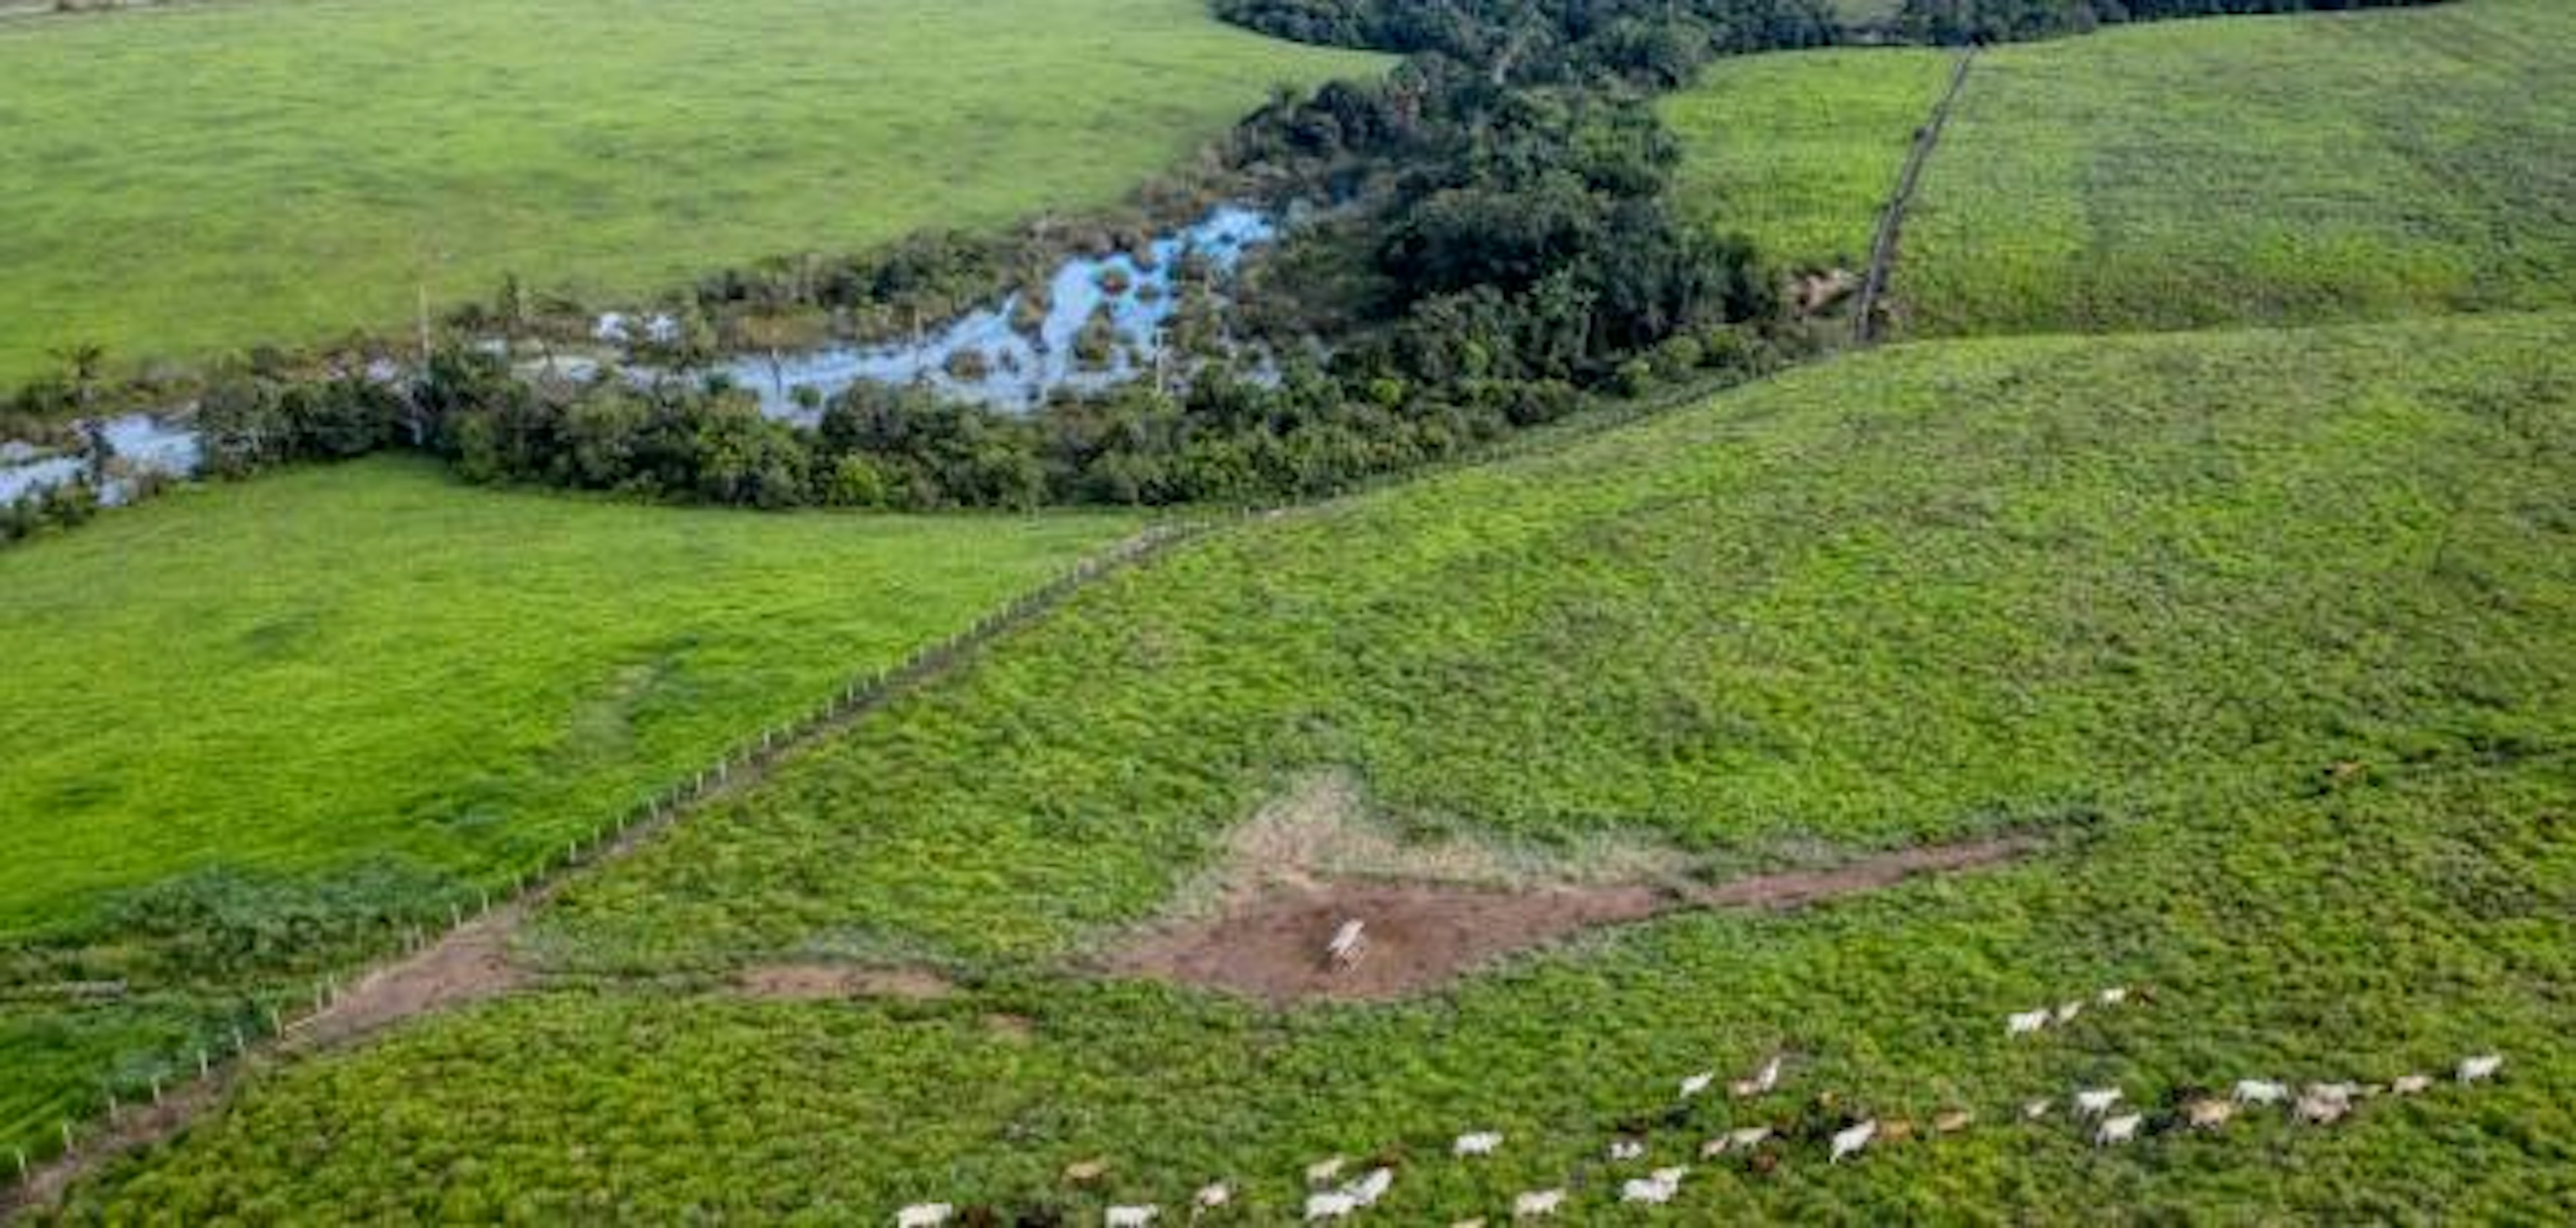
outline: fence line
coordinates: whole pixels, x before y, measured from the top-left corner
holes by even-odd
[[[568,873],[619,854],[703,802],[728,789],[735,769],[754,777],[819,734],[863,714],[948,669],[967,654],[1062,603],[1082,586],[1206,531],[1206,522],[1173,522],[1153,526],[1080,561],[936,643],[912,649],[898,666],[854,675],[818,707],[719,752],[712,765],[620,812],[590,833],[569,838],[560,852],[549,851],[528,868],[507,870],[512,885],[501,906],[528,900],[554,888]],[[230,1053],[194,1049],[195,1075],[186,1091],[209,1089],[231,1074],[227,1062],[247,1056],[256,1042],[282,1043],[328,1018],[349,989],[336,973],[325,973],[315,980],[308,1005],[299,993],[292,1010],[272,1002],[265,1007],[266,1032],[246,1033],[240,1021],[229,1024]],[[104,1125],[59,1120],[59,1149],[36,1153],[14,1144],[17,1192],[22,1198],[43,1173],[40,1166],[76,1155],[80,1141],[94,1133],[112,1135],[125,1123],[116,1086],[103,1086]],[[496,904],[490,888],[478,888],[471,915],[460,900],[448,901],[448,924],[434,941],[419,924],[388,916],[398,959],[375,962],[371,973],[418,952],[491,915]],[[148,1075],[153,1106],[165,1106],[165,1075],[187,1080],[185,1052],[171,1070]],[[0,1219],[24,1206],[0,1200]],[[263,1022],[254,1007],[253,1028]]]
[[[1944,129],[1956,101],[1963,91],[1978,50],[1972,45],[1963,49],[1955,64],[1949,84],[1910,148],[1895,188],[1880,217],[1865,278],[1856,303],[1853,339],[1862,346],[1872,345],[1879,339],[1881,306],[1893,270],[1906,211],[1910,207],[1922,173]]]

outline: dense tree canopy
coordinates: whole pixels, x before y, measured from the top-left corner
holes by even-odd
[[[2440,0],[1907,0],[1896,22],[1899,33],[1921,42],[2001,41],[2091,30],[2103,24],[2205,16],[2401,7],[2444,2]]]

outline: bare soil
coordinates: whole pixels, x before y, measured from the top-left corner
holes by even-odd
[[[1687,893],[1688,902],[1705,907],[1787,910],[1839,896],[1885,888],[1912,877],[1969,870],[2015,859],[2035,849],[2037,841],[2027,837],[2005,837],[1961,843],[1921,846],[1867,856],[1824,869],[1749,876]]]
[[[1679,853],[1633,842],[1601,842],[1555,856],[1471,839],[1407,844],[1371,820],[1358,782],[1331,772],[1310,779],[1258,812],[1230,837],[1222,862],[1184,892],[1163,922],[1113,945],[1102,961],[1107,971],[1216,989],[1287,1007],[1305,1001],[1389,1000],[1436,989],[1484,965],[1594,928],[1634,923],[1687,907],[1788,910],[1837,897],[1884,888],[1920,875],[1958,872],[2013,859],[2036,847],[2032,838],[2006,837],[1848,857],[1816,867],[1745,876],[1712,885],[1693,881]],[[1366,953],[1354,964],[1336,968],[1325,952],[1337,929],[1353,919],[1365,925]]]
[[[1151,934],[1110,960],[1115,971],[1226,990],[1283,1005],[1306,999],[1381,1000],[1415,994],[1447,982],[1474,966],[1593,927],[1642,920],[1663,911],[1676,901],[1655,887],[1558,888],[1524,892],[1425,884],[1324,883],[1268,888],[1240,901],[1212,922]],[[1367,952],[1354,966],[1337,971],[1326,961],[1325,946],[1341,923],[1354,918],[1366,923]]]
[[[407,958],[381,965],[347,988],[328,1009],[288,1027],[289,1045],[326,1046],[361,1037],[418,1015],[460,1007],[508,992],[525,983],[526,975],[508,958],[508,940],[525,917],[526,904],[512,903],[462,925]]]

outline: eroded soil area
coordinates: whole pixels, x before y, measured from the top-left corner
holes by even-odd
[[[1284,1006],[1311,1000],[1381,1001],[1433,990],[1505,956],[1547,946],[1591,928],[1633,923],[1686,908],[1788,909],[1891,886],[1917,876],[1958,872],[2011,860],[2037,847],[2030,837],[2005,837],[1852,856],[1813,867],[1706,883],[1693,880],[1681,853],[1637,844],[1599,844],[1551,859],[1533,850],[1465,840],[1408,843],[1369,820],[1360,788],[1345,775],[1329,774],[1312,779],[1262,810],[1233,835],[1219,864],[1182,893],[1169,917],[1112,948],[1103,961],[1110,972],[1223,990]],[[1329,947],[1352,921],[1365,940],[1355,959],[1336,959]]]

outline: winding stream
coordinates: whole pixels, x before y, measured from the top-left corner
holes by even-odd
[[[794,354],[728,356],[714,369],[758,396],[763,414],[810,426],[820,415],[805,402],[829,399],[861,381],[925,387],[945,396],[1008,411],[1027,411],[1057,390],[1098,391],[1149,373],[1169,347],[1168,325],[1181,304],[1180,268],[1203,263],[1211,293],[1223,305],[1223,286],[1249,249],[1276,239],[1279,225],[1270,214],[1232,204],[1218,206],[1196,223],[1153,240],[1144,255],[1072,256],[1058,266],[1047,284],[1044,315],[1028,320],[1021,291],[910,342],[838,346]],[[202,446],[192,426],[177,418],[134,412],[99,424],[114,457],[101,500],[112,505],[127,502],[133,489],[125,474],[195,475],[202,461]],[[0,442],[0,505],[83,476],[91,467],[86,450],[48,450]],[[1103,318],[1116,340],[1086,361],[1080,338],[1095,316]],[[559,373],[583,379],[599,368],[594,360],[567,357],[553,364]],[[628,317],[603,317],[602,329],[626,336]],[[645,365],[628,368],[641,379],[663,374]],[[389,369],[370,376],[390,380],[400,375]]]
[[[1189,257],[1204,261],[1218,284],[1236,269],[1248,249],[1275,239],[1278,229],[1271,216],[1242,206],[1225,204],[1191,226],[1152,241],[1149,261],[1127,254],[1069,257],[1050,278],[1044,317],[1033,330],[1018,329],[1024,294],[1015,292],[996,305],[970,314],[915,342],[829,348],[782,356],[736,355],[716,369],[760,397],[764,414],[809,424],[818,415],[798,402],[799,387],[827,399],[860,381],[923,386],[949,397],[1007,410],[1028,410],[1059,389],[1098,391],[1148,373],[1167,347],[1167,325],[1180,304],[1174,273]],[[1077,353],[1077,339],[1094,314],[1103,310],[1118,339],[1104,362],[1088,366]]]

